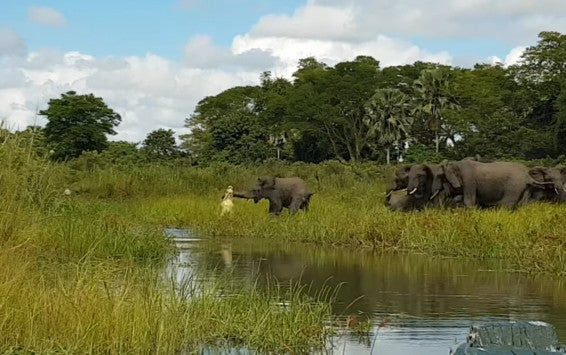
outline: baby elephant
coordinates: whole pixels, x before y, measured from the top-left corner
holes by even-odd
[[[244,192],[235,192],[233,197],[252,199],[256,203],[263,199],[269,200],[269,213],[278,215],[282,212],[283,208],[288,208],[291,214],[301,209],[307,211],[312,194],[303,179],[297,177],[281,178],[268,176],[258,178],[256,184],[251,190]]]

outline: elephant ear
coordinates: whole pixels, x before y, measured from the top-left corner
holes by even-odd
[[[258,182],[259,182],[262,188],[267,188],[265,189],[272,188],[275,186],[275,178],[270,176],[264,176],[266,177],[262,177],[258,178]]]
[[[431,183],[432,192],[436,192],[442,189],[443,180],[445,176],[444,170],[441,165],[425,165],[425,168],[427,172],[427,177],[430,177],[432,184]]]
[[[540,182],[545,182],[546,178],[546,168],[542,167],[533,167],[535,168],[531,168],[528,173],[535,181]]]
[[[442,166],[447,180],[453,187],[457,189],[462,187],[462,182],[461,175],[459,169],[453,164],[449,163]]]

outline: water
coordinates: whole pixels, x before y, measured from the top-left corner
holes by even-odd
[[[450,347],[464,340],[471,324],[488,320],[542,320],[554,325],[561,343],[566,343],[566,278],[547,276],[531,276],[504,271],[505,263],[437,258],[415,255],[387,254],[358,250],[284,243],[270,243],[259,241],[213,241],[191,237],[186,230],[168,230],[169,234],[175,236],[180,250],[168,268],[180,281],[188,275],[205,279],[213,278],[225,269],[233,270],[231,275],[247,285],[269,276],[283,282],[294,280],[309,286],[313,294],[323,286],[334,287],[341,285],[333,309],[334,314],[344,319],[348,315],[367,316],[375,322],[371,333],[378,332],[374,346],[374,354],[447,354]],[[373,337],[347,333],[332,340],[333,351],[337,353],[368,354]],[[376,325],[388,318],[388,323],[378,330]]]

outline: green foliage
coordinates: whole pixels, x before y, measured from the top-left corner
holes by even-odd
[[[409,130],[412,123],[412,117],[410,117],[410,98],[401,91],[397,89],[377,89],[373,96],[367,101],[365,107],[367,118],[365,123],[368,127],[370,133],[377,135],[377,143],[382,144],[386,147],[387,153],[387,164],[390,164],[390,148],[402,146],[408,137]]]
[[[446,158],[441,154],[436,152],[435,149],[421,144],[413,144],[403,153],[404,162],[409,163],[421,163],[425,162],[432,163],[439,163]]]
[[[191,129],[191,134],[180,137],[184,140],[183,147],[200,162],[223,161],[234,163],[246,163],[260,161],[269,157],[275,156],[275,149],[269,142],[269,129],[263,124],[257,110],[257,103],[260,97],[260,89],[256,87],[237,87],[225,91],[214,97],[208,97],[199,102],[194,113],[186,121],[186,126]]]
[[[169,160],[180,156],[181,152],[176,143],[173,130],[158,129],[149,133],[144,141],[141,150],[150,161]]]
[[[415,112],[430,130],[435,133],[435,139],[436,151],[438,154],[440,147],[440,137],[451,138],[451,129],[446,125],[445,118],[445,114],[447,110],[457,110],[459,106],[453,96],[452,77],[451,71],[445,68],[424,69],[413,85],[416,96],[417,104]]]
[[[78,95],[73,90],[61,95],[61,99],[50,99],[48,109],[40,111],[40,115],[46,116],[48,122],[44,130],[46,142],[53,148],[52,158],[58,160],[64,160],[77,157],[85,151],[103,151],[107,146],[107,134],[115,134],[114,127],[120,123],[121,117],[104,103],[102,99],[91,94],[85,95]]]
[[[319,162],[333,158],[342,162],[364,160],[387,161],[391,151],[417,159],[422,153],[403,152],[405,144],[434,148],[438,156],[457,159],[478,154],[498,159],[554,159],[566,153],[566,121],[563,88],[565,82],[566,36],[556,32],[540,32],[538,44],[527,48],[519,64],[508,68],[498,65],[477,64],[473,69],[462,69],[433,63],[417,62],[407,65],[379,68],[379,62],[372,57],[362,56],[330,66],[312,57],[300,59],[292,82],[282,78],[274,78],[269,71],[262,74],[260,86],[231,89],[202,101],[187,123],[192,132],[184,138],[184,146],[197,156],[200,163],[223,161],[238,163],[258,162],[274,157],[291,161]]]

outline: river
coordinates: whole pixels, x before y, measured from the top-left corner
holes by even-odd
[[[191,275],[206,279],[214,277],[230,269],[230,275],[243,284],[276,279],[283,284],[291,280],[305,284],[313,294],[325,286],[333,289],[339,286],[332,312],[341,319],[353,314],[360,319],[368,316],[373,322],[372,332],[366,337],[347,332],[332,339],[329,347],[337,353],[368,354],[375,336],[374,354],[447,354],[451,346],[464,340],[471,324],[489,320],[540,320],[554,325],[561,343],[566,343],[566,278],[545,275],[533,276],[508,272],[505,262],[467,260],[424,256],[297,244],[236,240],[215,240],[192,238],[186,230],[169,229],[167,233],[175,238],[179,251],[167,268],[179,280]]]

